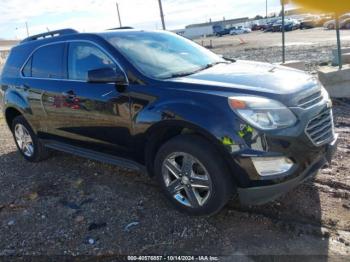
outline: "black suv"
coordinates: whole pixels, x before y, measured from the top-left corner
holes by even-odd
[[[330,162],[336,146],[337,136],[334,132],[331,101],[326,91],[316,79],[303,72],[271,64],[225,59],[180,36],[164,31],[116,30],[99,33],[78,33],[71,28],[29,37],[13,48],[3,70],[0,82],[0,101],[8,125],[12,131],[18,148],[25,159],[35,162],[47,158],[50,148],[144,172],[157,178],[166,195],[180,210],[197,215],[208,215],[219,211],[231,197],[238,196],[241,204],[261,204],[274,199],[290,190],[309,177],[313,176],[326,162]]]

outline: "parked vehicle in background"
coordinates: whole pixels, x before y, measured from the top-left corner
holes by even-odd
[[[267,28],[267,24],[262,22],[258,22],[254,24],[253,23],[251,30],[254,31],[265,30]]]
[[[311,16],[307,16],[300,19],[300,29],[309,29],[321,26],[323,25],[322,21],[323,21],[321,17],[319,16],[313,15]]]
[[[253,31],[249,28],[247,28],[240,26],[239,27],[235,27],[231,28],[230,33],[230,35],[238,35],[243,34],[250,33]]]
[[[227,28],[225,29],[224,29],[215,33],[216,36],[220,37],[225,35],[229,35],[231,30],[231,28]]]
[[[343,29],[348,29],[349,31],[350,27],[350,18],[346,18],[348,19],[344,19],[342,23],[340,24],[340,28]]]
[[[0,78],[0,104],[20,154],[29,162],[37,162],[48,158],[50,148],[139,171],[156,178],[165,195],[178,209],[193,215],[210,215],[219,211],[231,198],[236,197],[245,205],[262,204],[273,200],[286,193],[308,178],[315,176],[326,163],[330,163],[337,145],[337,135],[334,131],[332,104],[327,91],[317,79],[304,72],[272,64],[247,61],[226,60],[190,40],[166,31],[118,30],[96,33],[79,33],[71,28],[28,37],[12,49]]]
[[[350,29],[350,12],[339,17],[339,25],[340,29]],[[336,20],[334,19],[329,21],[328,21],[322,26],[327,29],[332,30],[336,28]]]
[[[273,18],[269,19],[265,25],[264,33],[265,32],[273,32],[273,25],[279,20],[281,19],[278,18]]]
[[[296,30],[300,28],[300,22],[298,20],[294,19],[285,19],[285,23],[284,28],[285,31],[291,31]],[[281,32],[282,30],[282,19],[277,20],[272,26],[272,31],[275,32]]]
[[[256,23],[252,25],[251,30],[253,31],[257,31],[262,29],[260,26],[260,24]]]
[[[215,36],[219,36],[220,37],[225,35],[229,35],[230,31],[230,28],[224,28],[220,25],[214,25],[213,27],[213,31]]]

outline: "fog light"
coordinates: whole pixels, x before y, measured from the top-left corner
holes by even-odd
[[[252,161],[256,169],[260,176],[264,176],[263,177],[276,175],[284,173],[288,171],[292,168],[293,164],[292,160],[288,158],[284,157],[251,157]]]

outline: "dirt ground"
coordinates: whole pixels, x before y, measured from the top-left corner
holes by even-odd
[[[155,181],[145,176],[112,166],[57,152],[47,161],[35,164],[26,162],[17,152],[11,134],[0,116],[0,256],[17,255],[126,255],[144,254],[165,255],[221,255],[220,261],[231,261],[239,258],[243,261],[262,261],[257,255],[309,255],[316,261],[327,261],[327,256],[332,256],[335,260],[348,260],[350,253],[350,101],[335,103],[336,131],[341,135],[338,151],[332,165],[322,170],[315,179],[307,181],[277,201],[263,206],[241,207],[233,200],[220,213],[212,217],[190,217],[176,211],[164,198]],[[235,46],[218,46],[214,51],[226,50],[231,55],[237,54],[241,58],[257,60],[272,60],[278,57],[279,46],[269,43],[270,46],[259,48],[246,44]],[[291,45],[297,57],[299,48],[303,51],[313,47],[309,45]],[[325,49],[334,48],[334,42],[323,42]],[[279,38],[271,33],[272,37]]]

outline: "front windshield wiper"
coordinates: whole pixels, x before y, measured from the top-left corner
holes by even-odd
[[[233,58],[225,57],[222,58],[228,62],[233,63],[237,61]]]
[[[227,61],[220,61],[218,62],[214,62],[206,65],[196,70],[187,72],[181,72],[172,74],[169,78],[183,77],[186,76],[191,75],[204,70],[212,67],[218,64],[223,64],[221,63],[227,64],[231,63]]]

